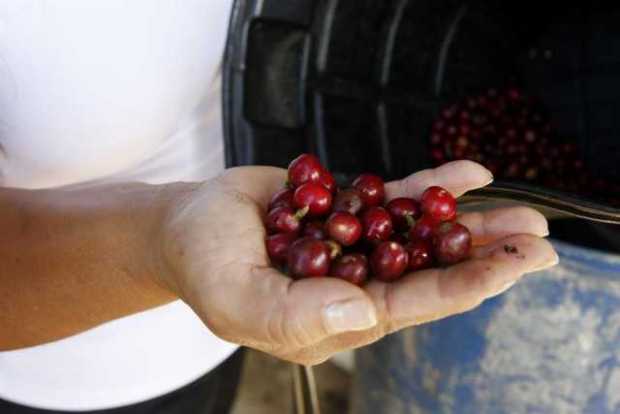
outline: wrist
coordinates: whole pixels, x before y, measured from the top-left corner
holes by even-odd
[[[170,260],[170,240],[182,236],[178,234],[173,234],[174,230],[171,224],[188,203],[197,190],[201,187],[202,183],[183,183],[179,182],[155,186],[146,201],[148,214],[145,223],[146,227],[142,232],[145,237],[145,263],[154,282],[177,297],[181,296],[181,290],[177,281],[177,270]],[[138,215],[141,209],[136,209],[134,213]]]

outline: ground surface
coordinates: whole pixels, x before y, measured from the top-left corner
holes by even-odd
[[[291,378],[289,365],[261,353],[247,351],[241,387],[232,414],[288,414],[292,412]],[[322,414],[343,414],[347,412],[347,400],[350,382],[349,375],[331,363],[327,363],[315,368],[315,372],[320,393]]]

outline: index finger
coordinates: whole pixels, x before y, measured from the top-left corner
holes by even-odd
[[[458,197],[469,191],[486,186],[493,181],[493,176],[491,172],[478,163],[464,160],[448,163],[434,169],[423,170],[404,179],[386,184],[386,195],[388,200],[401,197],[407,197],[419,199],[424,191],[429,187],[434,186],[439,186],[444,188],[456,197]]]

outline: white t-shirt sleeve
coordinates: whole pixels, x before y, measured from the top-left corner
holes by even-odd
[[[116,181],[142,181],[152,183],[204,180],[215,175],[224,168],[219,82],[217,72],[222,56],[232,0],[9,0],[0,2],[0,185],[27,188],[45,188]],[[51,344],[13,352],[0,353],[0,398],[39,408],[62,410],[99,410],[136,403],[168,393],[195,380],[220,363],[237,348],[215,337],[185,304],[179,302],[103,325],[86,333]]]

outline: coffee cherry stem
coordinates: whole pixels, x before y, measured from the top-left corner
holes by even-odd
[[[413,228],[416,224],[416,222],[415,218],[411,215],[405,215],[405,218],[409,227],[409,228]]]
[[[342,247],[337,242],[330,240],[326,242],[330,250],[330,257],[333,261],[334,260],[339,257],[342,256]]]
[[[295,214],[295,218],[299,221],[301,221],[308,213],[310,209],[309,206],[307,206],[303,208],[298,210]]]

